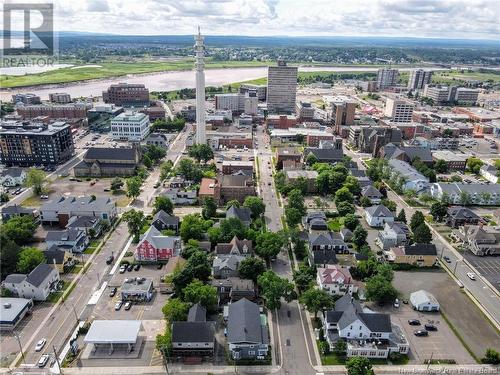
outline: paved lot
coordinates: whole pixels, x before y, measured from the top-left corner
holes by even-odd
[[[487,348],[498,348],[500,340],[500,336],[479,310],[451,278],[445,272],[439,271],[418,271],[414,272],[395,272],[394,277],[394,286],[402,294],[403,298],[408,299],[411,292],[422,289],[426,289],[436,297],[440,304],[441,310],[475,355],[480,358],[483,356]],[[450,355],[455,352],[452,344],[449,344],[450,349]],[[439,321],[444,325],[443,319],[434,319]]]
[[[469,251],[463,253],[464,256],[470,264],[495,287],[500,291],[500,257],[494,257],[490,256],[484,257],[480,257],[475,255]]]

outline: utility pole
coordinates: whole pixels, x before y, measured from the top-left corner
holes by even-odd
[[[56,348],[53,344],[53,349],[55,357],[59,370],[60,374],[62,375],[63,373],[62,367],[59,360],[56,349]]]
[[[458,264],[460,260],[461,259],[457,259],[454,267],[453,274],[454,275],[455,275]]]
[[[20,351],[24,364],[26,365],[26,361],[24,353],[20,339],[19,335],[16,333],[14,333],[15,336],[17,340],[19,345]]]
[[[76,320],[77,323],[79,323],[79,319],[76,311],[74,305],[72,305],[72,309],[74,313]]]

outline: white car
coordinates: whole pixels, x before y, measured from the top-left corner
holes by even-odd
[[[42,350],[45,345],[47,340],[44,338],[42,338],[42,339],[38,341],[35,347],[35,351],[38,352]]]
[[[45,366],[50,358],[50,356],[49,354],[46,354],[42,355],[37,364],[38,367],[41,368],[45,367]]]
[[[469,273],[471,272],[467,273],[467,276],[472,280],[476,280],[476,277],[474,273]]]
[[[399,300],[400,299],[396,298],[393,305],[395,308],[399,308],[400,306]]]

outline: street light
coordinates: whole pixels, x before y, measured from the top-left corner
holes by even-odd
[[[458,264],[461,260],[462,259],[457,259],[457,260],[454,267],[453,274],[454,276],[458,265]]]
[[[16,338],[18,342],[22,358],[25,365],[26,365],[26,361],[23,349],[21,343],[19,335],[16,333],[14,333],[14,335]]]

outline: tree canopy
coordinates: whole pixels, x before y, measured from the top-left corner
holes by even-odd
[[[281,233],[269,232],[265,232],[258,234],[256,241],[256,253],[260,256],[269,264],[270,260],[277,255],[285,244],[284,237]]]
[[[163,196],[157,196],[158,197],[155,197],[154,205],[153,203],[154,208],[153,212],[156,213],[162,210],[168,214],[172,215],[173,213],[173,208],[174,206],[172,202],[169,197]]]
[[[268,270],[258,277],[257,281],[260,288],[261,294],[265,301],[265,304],[268,309],[273,310],[278,309],[281,305],[281,298],[285,298],[285,300],[290,301],[294,298],[294,288],[292,283],[285,278],[280,277],[272,271]]]
[[[45,174],[42,170],[35,168],[30,168],[27,173],[25,184],[28,187],[32,188],[35,195],[39,195],[43,193],[43,189],[45,182],[46,178]]]
[[[321,289],[315,288],[311,288],[306,291],[300,296],[299,301],[304,305],[305,305],[308,311],[314,314],[314,318],[316,318],[319,311],[325,310],[333,307],[333,301],[330,295],[325,291]]]
[[[26,274],[30,273],[30,272],[40,264],[45,263],[46,259],[43,252],[37,248],[33,247],[28,247],[21,250],[18,255],[17,268],[18,272]]]

